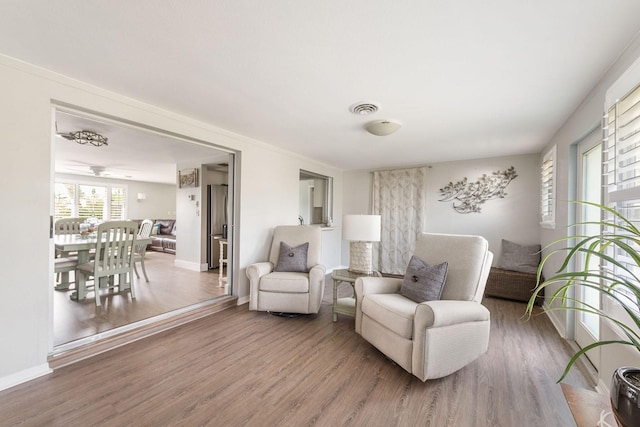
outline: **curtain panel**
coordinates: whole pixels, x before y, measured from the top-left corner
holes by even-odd
[[[425,222],[426,186],[427,167],[378,171],[373,172],[373,213],[381,215],[381,241],[374,246],[374,263],[382,273],[403,275],[414,250],[417,234],[423,231]]]

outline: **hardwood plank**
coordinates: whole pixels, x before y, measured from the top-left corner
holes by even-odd
[[[486,298],[485,303],[493,315],[489,352],[461,370],[445,378],[423,383],[397,366],[354,332],[354,319],[341,315],[334,324],[331,314],[331,282],[329,278],[320,314],[286,318],[248,311],[247,305],[234,307],[59,369],[51,374],[0,393],[0,425],[40,426],[45,425],[137,425],[324,426],[521,426],[574,425],[557,380],[570,354],[545,316],[536,316],[528,321],[521,319],[526,306],[522,303]],[[590,388],[586,379],[577,369],[564,382],[583,388]]]
[[[218,287],[218,270],[203,272],[197,272],[175,267],[175,255],[152,251],[148,251],[145,256],[145,263],[150,282],[145,281],[140,266],[137,266],[142,279],[134,278],[136,290],[136,300],[132,300],[129,292],[101,292],[102,307],[96,308],[92,290],[86,299],[81,301],[73,301],[68,297],[73,290],[54,292],[54,342],[56,346],[175,310],[220,297],[225,295],[225,288]]]

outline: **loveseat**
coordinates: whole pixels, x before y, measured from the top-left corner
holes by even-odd
[[[174,254],[176,253],[176,220],[172,219],[155,219],[151,236],[152,240],[151,244],[146,248],[149,250],[164,252]],[[134,220],[140,224],[143,220]]]

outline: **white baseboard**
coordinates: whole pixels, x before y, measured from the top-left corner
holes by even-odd
[[[0,391],[13,387],[20,384],[50,373],[54,371],[45,363],[40,365],[20,371],[16,373],[0,378]]]
[[[207,264],[203,264],[197,263],[181,260],[175,259],[174,264],[176,267],[198,272],[205,271],[207,270]]]
[[[238,298],[237,303],[238,306],[241,305],[249,303],[249,296],[243,296],[245,297]]]
[[[607,384],[600,379],[599,378],[598,383],[595,388],[598,393],[608,395],[610,394],[610,391]]]
[[[557,331],[561,337],[566,339],[567,335],[566,334],[566,330],[562,324],[561,324],[553,313],[556,313],[553,311],[549,310],[549,307],[546,302],[543,305],[544,312],[545,314],[549,319],[552,323],[554,327]]]

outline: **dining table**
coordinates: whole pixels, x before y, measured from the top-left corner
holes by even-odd
[[[54,248],[64,254],[73,252],[77,253],[78,265],[84,264],[90,260],[90,255],[91,251],[95,251],[97,246],[97,233],[91,233],[85,236],[78,234],[66,234],[54,235]],[[77,272],[76,275],[76,290],[69,296],[73,300],[81,300],[86,298],[86,286],[77,279]],[[151,237],[136,237],[136,244],[149,245],[152,241]],[[56,290],[68,290],[70,286],[67,275],[66,282],[63,280],[60,284],[56,286]]]

